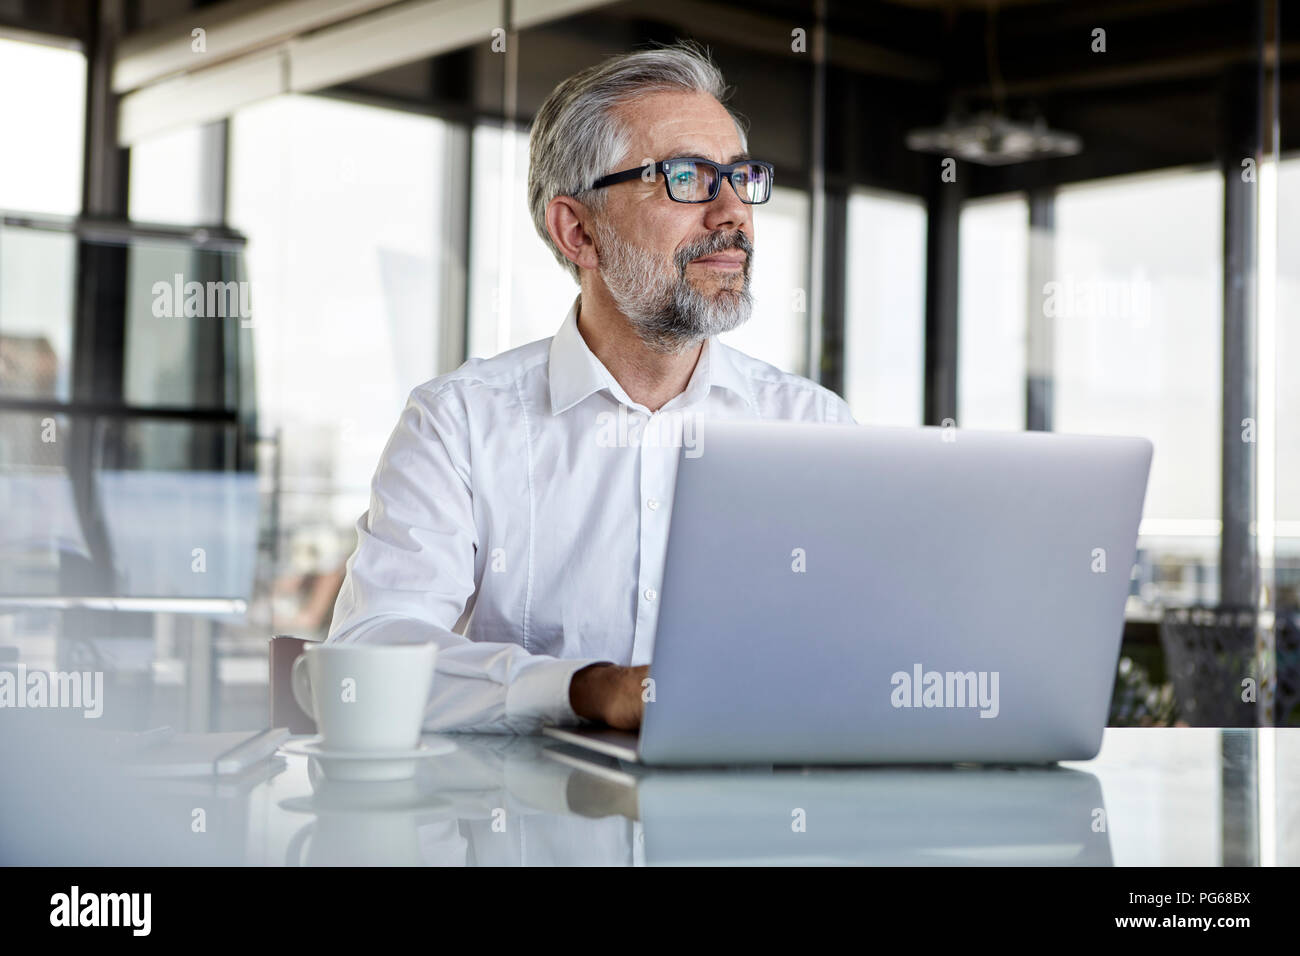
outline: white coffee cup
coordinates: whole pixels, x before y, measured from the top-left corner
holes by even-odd
[[[315,719],[324,750],[353,751],[408,751],[418,747],[426,707],[434,676],[438,645],[427,643],[395,645],[350,644],[308,644],[292,666],[291,687],[298,706]]]

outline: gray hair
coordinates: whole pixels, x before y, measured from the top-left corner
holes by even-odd
[[[549,235],[545,222],[546,206],[557,196],[572,196],[599,214],[605,206],[605,190],[589,190],[590,183],[615,170],[630,146],[630,133],[615,115],[618,107],[649,90],[675,90],[706,93],[722,102],[729,93],[720,70],[710,59],[708,51],[692,41],[680,41],[674,45],[613,56],[562,81],[542,104],[532,126],[529,147],[528,202],[535,229],[563,267],[578,281],[581,269],[565,256]],[[743,149],[747,149],[747,136],[741,117],[729,109]]]

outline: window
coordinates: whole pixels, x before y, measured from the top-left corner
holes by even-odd
[[[0,224],[0,396],[23,398],[54,398],[66,401],[71,397],[71,362],[74,313],[76,238],[70,233],[23,228],[7,228]]]
[[[1275,405],[1273,410],[1275,461],[1271,478],[1275,485],[1277,588],[1277,606],[1293,608],[1300,607],[1300,378],[1291,371],[1300,366],[1300,202],[1300,158],[1289,158],[1278,163],[1276,217],[1277,231],[1275,357],[1264,355],[1261,361],[1274,363]]]
[[[958,427],[1021,430],[1027,425],[1025,401],[1028,258],[1029,250],[1028,210],[1025,198],[1019,194],[969,202],[962,210],[959,226]]]
[[[307,576],[339,574],[354,545],[353,524],[369,504],[369,485],[377,462],[411,389],[438,374],[441,242],[445,231],[440,177],[446,130],[440,119],[309,96],[286,96],[241,110],[230,122],[230,220],[248,237],[247,268],[251,295],[262,435],[279,435],[275,504],[283,569]],[[323,620],[281,620],[281,625],[305,636],[328,627],[328,612]]]
[[[847,248],[847,303],[845,361],[846,397],[858,422],[865,425],[920,425],[923,413],[926,211],[923,203],[910,197],[856,190],[849,198]]]
[[[1217,599],[1217,588],[1207,571],[1217,565],[1220,473],[1222,294],[1222,177],[1218,171],[1178,171],[1094,182],[1060,189],[1056,202],[1057,223],[1055,329],[1055,429],[1062,432],[1142,435],[1155,445],[1142,526],[1143,549],[1161,554],[1143,585],[1143,597],[1181,603]]]
[[[469,356],[488,357],[556,333],[579,289],[535,230],[527,205],[528,133],[481,124],[473,131],[473,157],[471,223]]]
[[[202,224],[205,219],[202,192],[202,174],[206,151],[210,146],[204,127],[194,126],[160,135],[137,144],[131,148],[129,195],[129,215],[132,220],[149,223]]]
[[[84,55],[74,50],[0,38],[0,156],[0,210],[47,216],[74,216],[81,211],[84,108],[86,71]],[[69,399],[74,300],[75,240],[69,233],[6,227],[0,222],[0,397]]]
[[[86,82],[85,56],[73,50],[0,38],[0,122],[5,148],[0,149],[0,209],[74,216],[81,211],[84,105]]]

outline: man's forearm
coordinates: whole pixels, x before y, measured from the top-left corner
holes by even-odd
[[[538,733],[544,724],[572,725],[579,721],[570,706],[570,685],[573,674],[597,662],[590,660],[563,659],[531,653],[514,643],[475,642],[434,622],[393,614],[380,614],[367,617],[346,612],[337,614],[329,643],[395,644],[432,642],[439,646],[436,672],[424,722],[426,732]]]

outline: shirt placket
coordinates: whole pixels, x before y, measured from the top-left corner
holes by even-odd
[[[661,414],[646,415],[638,412],[638,418],[644,422],[641,442],[638,449],[639,475],[639,520],[637,610],[631,661],[632,666],[650,663],[660,604],[663,564],[670,514],[671,476],[667,467],[668,455],[677,453],[677,449],[662,447],[656,442]]]

